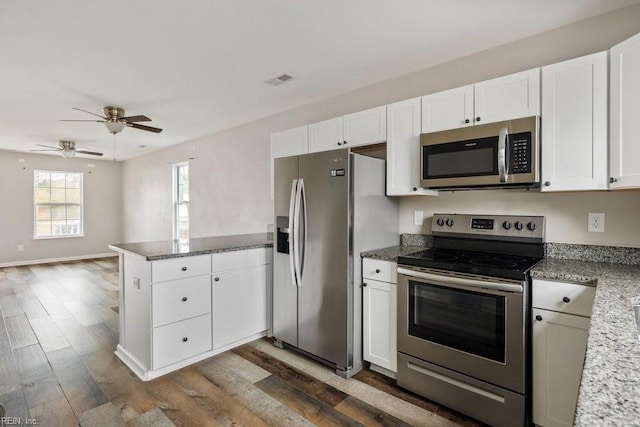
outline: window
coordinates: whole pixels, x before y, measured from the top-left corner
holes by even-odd
[[[174,210],[174,239],[189,239],[189,169],[188,162],[174,164],[173,171],[173,188]]]
[[[74,173],[34,170],[34,238],[47,238],[73,236],[83,236],[83,177],[82,173]]]

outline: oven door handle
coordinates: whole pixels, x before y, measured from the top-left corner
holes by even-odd
[[[495,282],[459,277],[453,277],[430,273],[416,271],[400,267],[398,267],[397,272],[402,275],[415,278],[428,280],[436,284],[450,284],[467,286],[477,288],[481,288],[518,293],[523,293],[523,286],[518,284],[514,284]]]

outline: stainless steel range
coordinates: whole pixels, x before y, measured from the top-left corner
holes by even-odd
[[[435,214],[432,221],[433,248],[398,258],[398,385],[492,425],[499,426],[526,425],[530,423],[530,386],[529,325],[531,296],[529,270],[543,258],[545,219],[539,216],[514,216]]]

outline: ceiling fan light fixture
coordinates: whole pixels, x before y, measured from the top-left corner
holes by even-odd
[[[75,157],[76,152],[75,149],[72,149],[68,150],[61,150],[60,152],[64,158],[71,158]]]
[[[110,133],[114,134],[114,135],[121,132],[124,128],[126,126],[125,123],[117,121],[106,121],[105,124]]]

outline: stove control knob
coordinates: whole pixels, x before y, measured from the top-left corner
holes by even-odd
[[[509,221],[504,221],[502,225],[504,229],[509,230],[512,226],[511,222]]]
[[[527,225],[527,229],[531,231],[535,231],[536,229],[536,224],[533,222],[529,222]]]
[[[514,225],[516,230],[520,230],[519,231],[523,229],[524,228],[524,224],[520,221],[516,221]]]
[[[443,226],[445,222],[444,223],[444,219],[440,218],[439,217],[436,221],[437,225],[439,226]]]
[[[454,225],[454,223],[453,219],[450,218],[446,220],[446,225],[450,227]]]

